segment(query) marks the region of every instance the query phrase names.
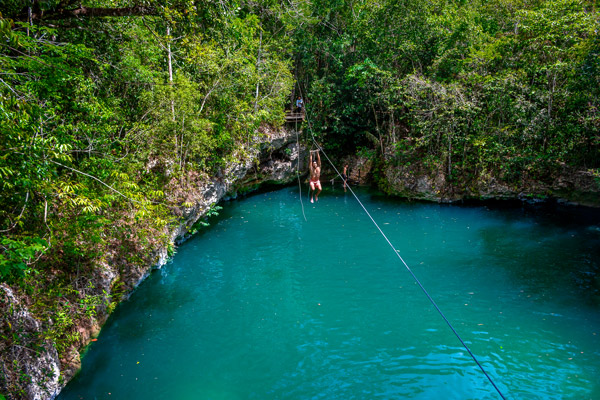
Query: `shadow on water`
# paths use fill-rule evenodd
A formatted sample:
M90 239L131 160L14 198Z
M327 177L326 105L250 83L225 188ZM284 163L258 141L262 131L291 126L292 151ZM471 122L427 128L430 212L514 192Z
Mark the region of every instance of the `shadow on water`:
M176 290L162 290L158 287L162 285L165 277L160 271L155 271L144 283L144 286L138 289L135 296L135 301L128 300L118 306L110 317L109 324L114 326L113 332L123 341L135 341L140 339L148 332L147 328L152 325L166 325L171 319L172 313L179 309L196 301L196 298L192 289L183 285ZM153 296L145 296L149 292L160 292L160 298Z
M600 306L600 210L586 207L563 205L555 202L533 203L513 201L507 202L492 201L482 204L485 209L495 213L495 217L503 220L503 226L486 227L479 230L485 249L485 254L495 258L504 259L503 264L509 273L534 295L549 290L556 294L563 290L570 290L586 303L593 306ZM475 203L468 207L478 207Z
M557 292L563 290L569 290L577 293L580 298L591 305L600 305L600 283L598 279L600 252L600 232L575 231L554 226L544 226L540 225L528 230L528 241L534 241L535 245L524 244L522 239L523 231L521 226L505 226L499 227L490 227L482 228L479 232L482 240L485 255L498 260L512 277L518 280L523 287L527 287L529 292L536 294L550 290Z
M590 306L600 306L600 209L574 205L568 205L553 201L536 202L516 200L469 200L450 204L435 204L436 207L455 207L485 211L493 214L502 224L483 227L478 230L484 249L484 255L497 260L500 265L532 295L538 295L550 289L558 292L565 289L576 293L578 297ZM392 205L415 205L427 207L434 203L393 198L371 189L362 192L375 202Z

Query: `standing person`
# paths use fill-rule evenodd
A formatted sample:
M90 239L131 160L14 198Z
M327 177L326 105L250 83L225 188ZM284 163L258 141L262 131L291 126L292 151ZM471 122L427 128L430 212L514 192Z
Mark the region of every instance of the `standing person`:
M318 201L318 196L322 189L320 181L321 165L320 155L318 150L315 150L316 154L316 160L313 160L313 151L310 152L309 162L310 176L310 182L309 182L311 193L311 203L314 203L314 200ZM314 199L312 198L314 194Z
M296 103L297 111L300 113L304 112L303 111L303 101L301 97L297 97Z
M343 182L344 191L346 191L347 174L348 164L345 164L343 168L342 176Z

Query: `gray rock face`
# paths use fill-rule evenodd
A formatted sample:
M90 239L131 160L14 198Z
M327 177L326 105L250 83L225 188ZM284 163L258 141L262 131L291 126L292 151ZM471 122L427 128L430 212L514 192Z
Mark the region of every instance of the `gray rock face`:
M24 367L22 372L30 377L26 389L27 399L36 400L52 399L58 394L61 387L59 382L60 372L60 363L58 359L58 353L51 343L46 342L38 345L38 350L33 350L26 345L32 345L31 338L41 332L41 323L32 316L25 305L15 295L11 288L4 284L0 284L0 297L2 301L2 311L10 329L16 337L16 341L23 345L14 345L5 350L12 352L12 358L19 361ZM3 368L5 374L6 369Z
M379 183L382 190L390 194L410 198L441 202L452 202L467 199L519 199L523 200L536 199L553 199L563 202L593 207L600 207L600 181L591 171L580 171L564 166L555 177L545 181L522 176L519 182L508 184L499 177L488 174L482 174L468 182L449 182L446 178L444 171L431 171L418 165L400 166L388 163L384 169Z

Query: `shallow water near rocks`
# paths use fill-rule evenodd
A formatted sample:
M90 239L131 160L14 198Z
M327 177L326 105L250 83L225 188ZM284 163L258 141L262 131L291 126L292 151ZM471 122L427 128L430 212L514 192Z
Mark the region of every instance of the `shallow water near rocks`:
M501 398L349 191L326 188L317 203L309 204L304 187L301 204L297 186L225 203L219 217L211 221L211 226L181 246L172 262L155 272L126 301L118 307L84 357L80 374L64 389L57 399L263 399L497 399ZM595 216L562 214L556 215L517 208L410 203L388 199L372 191L356 190L358 197L507 399L600 399L600 310L591 272L600 263L600 220Z

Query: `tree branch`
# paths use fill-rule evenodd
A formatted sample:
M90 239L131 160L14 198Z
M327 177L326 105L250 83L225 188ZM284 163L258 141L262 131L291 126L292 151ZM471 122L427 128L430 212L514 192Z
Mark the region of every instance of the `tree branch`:
M139 204L143 204L142 202L138 201L127 196L122 193L111 186L107 184L98 178L89 174L70 167L52 160L47 160L53 163L83 175L91 178L95 180L111 190L115 192L123 197L128 200Z
M78 8L72 9L58 9L49 11L32 13L31 18L33 21L46 20L59 20L77 18L97 18L114 17L135 16L158 15L157 10L153 7L139 5L130 7L112 8L90 7L79 6ZM28 20L28 15L20 15L17 20L25 21Z

